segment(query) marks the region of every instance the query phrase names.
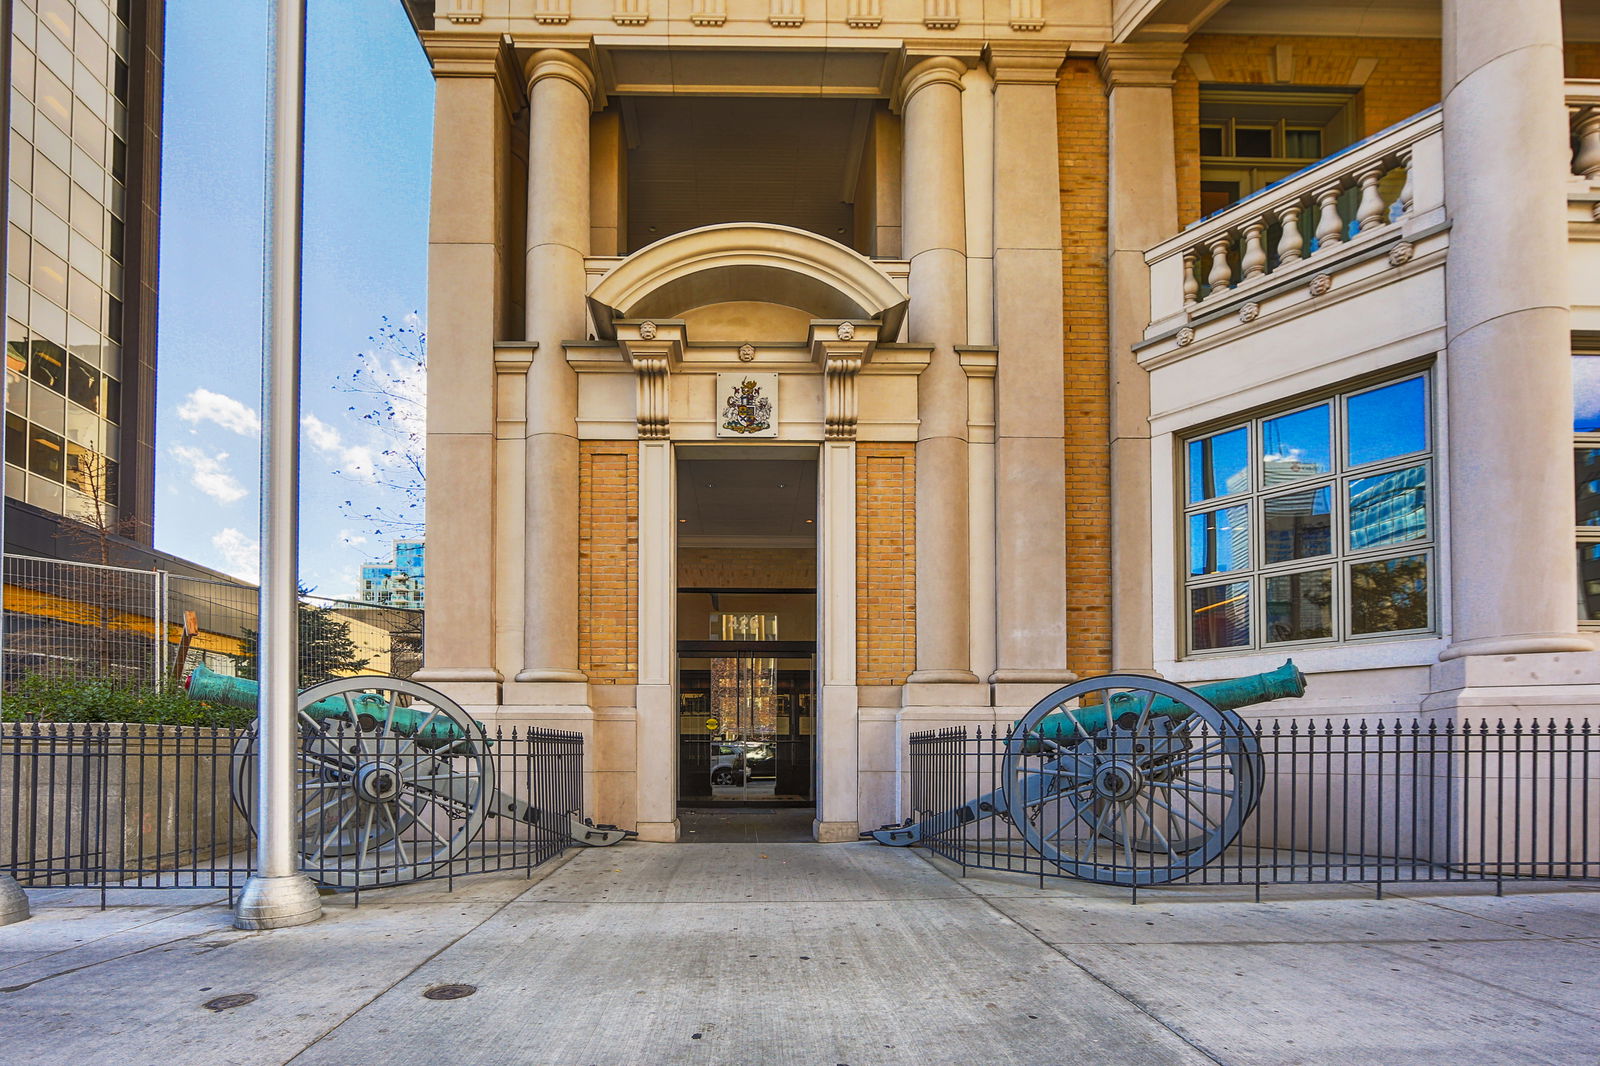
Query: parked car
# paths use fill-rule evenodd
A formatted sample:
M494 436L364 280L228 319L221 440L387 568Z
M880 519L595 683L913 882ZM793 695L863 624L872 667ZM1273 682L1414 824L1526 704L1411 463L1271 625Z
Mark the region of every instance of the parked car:
M729 786L746 784L751 774L746 755L746 748L743 742L729 741L712 743L710 779L712 785Z

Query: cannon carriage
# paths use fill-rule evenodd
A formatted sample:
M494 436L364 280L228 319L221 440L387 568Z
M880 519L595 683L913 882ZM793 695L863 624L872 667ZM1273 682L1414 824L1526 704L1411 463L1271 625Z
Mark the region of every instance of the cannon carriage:
M912 846L992 817L1006 820L1030 849L1068 875L1103 884L1146 886L1178 881L1217 859L1235 841L1261 798L1265 772L1255 731L1237 714L1237 708L1304 694L1305 678L1291 661L1273 672L1191 688L1155 678L1129 674L1104 675L1065 686L1039 701L1006 735L997 788L952 809L916 813L907 821L861 834L888 846Z
M499 787L493 740L455 701L432 688L404 679L380 676L336 678L304 690L297 699L298 744L294 772L294 805L302 870L328 887L354 888L414 881L465 855L491 820L504 820L587 846L608 846L635 834L610 825L597 825L574 811L545 809ZM234 706L255 708L259 690L255 681L219 675L200 665L187 678L189 697ZM254 829L256 795L256 733L252 727L235 743L230 781L233 801Z

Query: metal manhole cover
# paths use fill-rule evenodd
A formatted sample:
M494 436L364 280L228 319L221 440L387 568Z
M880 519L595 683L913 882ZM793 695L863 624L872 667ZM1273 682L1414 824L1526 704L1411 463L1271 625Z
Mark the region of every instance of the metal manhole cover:
M472 995L478 990L475 986L468 984L441 984L443 985L432 986L423 992L423 997L432 1000L445 1001L461 999Z
M217 997L204 1003L203 1007L214 1012L218 1012L246 1005L256 1001L258 997L254 994L242 993Z

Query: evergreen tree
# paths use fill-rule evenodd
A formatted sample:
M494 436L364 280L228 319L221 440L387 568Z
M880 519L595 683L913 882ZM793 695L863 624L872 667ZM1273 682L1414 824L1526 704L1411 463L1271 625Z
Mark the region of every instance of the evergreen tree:
M310 591L302 586L297 606L298 626L298 658L297 683L300 690L334 677L356 674L364 670L371 660L361 655L361 649L350 636L351 624L331 607L314 605L303 599ZM256 629L244 628L243 646L239 660L238 677L258 679L258 642Z

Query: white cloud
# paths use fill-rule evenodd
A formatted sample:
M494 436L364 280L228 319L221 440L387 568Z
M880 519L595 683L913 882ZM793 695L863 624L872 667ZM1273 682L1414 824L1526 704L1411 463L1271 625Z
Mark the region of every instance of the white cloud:
M212 537L211 543L225 560L223 569L237 577L252 582L258 581L259 555L259 542L236 529L229 527L220 531Z
M376 476L373 449L359 445L346 445L338 429L324 422L312 413L302 415L302 425L306 439L315 450L336 463L336 472L363 481L374 481Z
M341 545L351 547L360 547L366 544L368 538L357 530L340 530L337 541Z
M246 495L247 491L226 469L225 464L229 454L223 451L211 456L198 448L174 444L168 452L187 466L191 484L205 494L224 504L234 503Z
M179 418L186 422L196 424L207 421L213 422L223 428L245 436L258 436L260 432L260 420L257 412L240 401L228 396L200 388L190 393L176 411Z

